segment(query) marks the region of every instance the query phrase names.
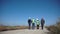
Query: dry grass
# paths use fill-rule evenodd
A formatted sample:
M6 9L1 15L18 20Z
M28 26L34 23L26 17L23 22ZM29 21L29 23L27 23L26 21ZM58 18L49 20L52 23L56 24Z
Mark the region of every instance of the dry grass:
M51 31L51 34L60 34L60 22L58 22L54 25L52 25L46 28L50 31Z
M11 30L23 29L28 29L28 26L0 26L0 31L4 31Z
M0 26L0 31L6 31L7 30L5 26Z

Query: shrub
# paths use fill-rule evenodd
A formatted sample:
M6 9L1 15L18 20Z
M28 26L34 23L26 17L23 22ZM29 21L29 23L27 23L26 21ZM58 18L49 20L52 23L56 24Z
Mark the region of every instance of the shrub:
M52 25L46 28L50 31L51 31L51 34L60 34L60 22L58 22L54 25Z

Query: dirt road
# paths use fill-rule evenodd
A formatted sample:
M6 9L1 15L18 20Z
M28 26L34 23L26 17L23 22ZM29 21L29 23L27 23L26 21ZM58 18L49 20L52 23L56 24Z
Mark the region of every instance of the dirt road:
M0 32L0 34L47 34L47 32L49 32L45 27L42 31L41 27L40 29L36 30L38 29L31 30L33 29L29 30L29 29L18 30L14 30L8 31Z

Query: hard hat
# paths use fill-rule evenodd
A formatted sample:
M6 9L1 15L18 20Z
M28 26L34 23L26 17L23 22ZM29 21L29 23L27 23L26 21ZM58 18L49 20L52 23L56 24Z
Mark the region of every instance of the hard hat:
M38 19L39 18L35 19L38 20Z

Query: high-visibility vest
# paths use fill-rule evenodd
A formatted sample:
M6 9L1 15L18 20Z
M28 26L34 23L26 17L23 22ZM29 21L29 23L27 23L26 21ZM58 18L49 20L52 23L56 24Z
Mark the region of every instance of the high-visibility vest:
M32 19L32 23L36 22L34 21L36 20Z
M40 25L40 21L38 20L36 20L36 24L39 25Z

